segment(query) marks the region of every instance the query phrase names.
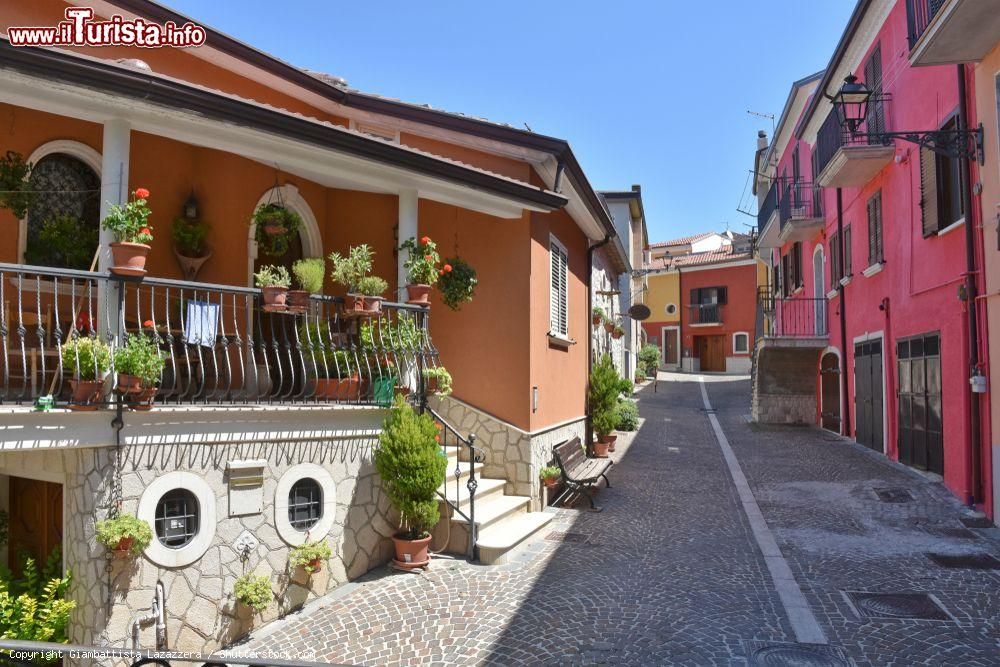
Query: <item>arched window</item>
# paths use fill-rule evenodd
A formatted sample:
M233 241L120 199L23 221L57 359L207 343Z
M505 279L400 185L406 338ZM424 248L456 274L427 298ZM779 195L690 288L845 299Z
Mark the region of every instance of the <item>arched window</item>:
M314 527L323 516L323 492L318 482L311 478L303 478L294 484L290 490L288 498L288 517L290 525L297 530L305 531Z
M63 153L50 153L34 164L30 177L30 187L37 195L27 214L24 261L29 264L64 268L89 269L98 245L100 209L100 178L94 170L79 158Z
M199 504L193 493L185 489L174 489L163 495L157 504L154 523L156 536L160 543L169 548L176 549L183 547L189 544L199 532Z

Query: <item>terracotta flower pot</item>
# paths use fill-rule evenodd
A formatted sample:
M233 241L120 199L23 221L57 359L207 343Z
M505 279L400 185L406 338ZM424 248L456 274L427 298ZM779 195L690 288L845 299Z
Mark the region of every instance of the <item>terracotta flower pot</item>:
M96 410L99 406L103 393L103 380L75 380L70 380L70 384L72 397L71 402L68 407L73 410Z
M113 265L109 270L112 274L134 276L141 276L145 274L145 265L150 246L145 244L122 242L115 242L110 244Z
M138 376L122 373L118 373L118 391L125 394L136 394L142 391L142 379Z
M307 565L308 571L312 573L319 573L322 569L322 559L318 557L311 560Z
M615 451L617 438L617 434L613 434L608 436L603 440L608 444L608 451L612 452Z
M617 340L623 337L624 333L622 332L618 332L616 331L611 334L613 339Z
M382 305L383 297L375 297L367 296L363 298L366 312L372 315L379 315L382 311Z
M283 235L286 231L285 227L281 224L276 222L269 221L264 223L263 228L265 233L270 236L278 236Z
M297 313L305 313L310 303L310 292L303 290L291 290L287 292L286 302L289 311Z
M282 311L286 309L287 288L278 286L266 286L262 288L265 310L274 311Z
M316 379L315 399L338 400L356 400L358 397L360 381L359 375L355 374L346 378Z
M608 323L604 323L604 328L607 333L612 333L614 330L614 324Z
M593 450L595 457L600 458L607 458L610 445L610 443L606 442L597 441L593 443Z
M113 552L114 556L120 558L129 557L131 554L131 550L134 544L134 537L124 537L119 540L118 544L114 547Z
M394 540L396 556L394 564L399 567L410 569L422 567L428 564L430 560L428 551L431 540L431 535L415 540L410 540L394 535L392 539Z
M543 478L542 482L545 487L549 488L553 488L557 486L559 482L560 478L557 476L552 476L554 477Z
M429 306L429 296L431 289L431 285L419 284L408 284L406 287L408 295L407 303L412 305Z
M603 318L599 315L593 315L592 318L592 322L595 327L596 327L602 323Z
M128 407L134 410L145 411L151 410L158 389L155 385L148 387L144 387L136 394L134 394L134 400L128 402Z

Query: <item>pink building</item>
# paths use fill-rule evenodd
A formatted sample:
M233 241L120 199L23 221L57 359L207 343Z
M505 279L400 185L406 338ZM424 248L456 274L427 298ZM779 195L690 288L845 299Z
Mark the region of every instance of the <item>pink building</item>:
M757 190L760 204L758 253L769 265L769 283L759 291L762 332L755 356L753 415L758 421L816 424L847 436L897 461L938 475L960 499L992 513L989 445L989 394L972 392L969 377L985 372L986 335L982 302L974 297L983 293L982 206L977 193L977 159L963 159L976 145L960 128L976 126L972 69L963 65L913 66L910 61L923 2L907 2L859 2L826 70L794 83L772 142L762 137L757 154ZM853 130L839 117L831 100L851 74L870 92L864 118Z

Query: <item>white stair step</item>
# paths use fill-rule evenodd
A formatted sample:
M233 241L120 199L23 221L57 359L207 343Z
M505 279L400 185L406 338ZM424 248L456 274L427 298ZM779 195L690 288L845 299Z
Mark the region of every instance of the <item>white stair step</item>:
M447 480L453 483L455 477L454 473L456 466L456 461L455 457L448 457L448 462L446 470ZM461 478L466 479L469 475L469 461L462 461L458 463ZM472 466L475 471L477 478L481 477L485 464L483 463L476 463Z
M517 514L484 529L477 535L477 544L480 560L484 564L499 564L505 562L508 552L527 540L553 520L554 514L547 512L532 512L524 514Z
M446 497L448 501L456 504L461 508L467 506L469 502L469 492L465 480L460 480L456 490L456 484L453 478L447 481L443 486L438 488L438 492ZM485 499L495 495L503 495L506 480L500 479L479 478L477 482L476 496L478 510L481 501L485 504Z
M480 530L520 513L525 515L530 504L530 498L525 496L497 496L488 498L486 502L480 503L477 490L477 501L475 507L475 522ZM456 514L452 517L452 522L467 525L468 521L460 515Z

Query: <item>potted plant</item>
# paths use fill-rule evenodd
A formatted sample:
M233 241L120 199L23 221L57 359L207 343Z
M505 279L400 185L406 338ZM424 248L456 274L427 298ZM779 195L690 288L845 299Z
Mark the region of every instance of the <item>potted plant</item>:
M436 367L423 369L423 374L427 393L442 396L450 395L452 391L452 378L449 372L443 365Z
M83 270L90 268L94 253L99 241L99 230L95 227L85 223L78 217L66 213L42 221L37 234L38 243L30 244L25 248L24 257L26 264Z
M279 257L287 253L292 235L298 232L301 225L301 219L298 214L279 203L266 203L261 205L255 210L253 215L254 233L255 239L261 251L268 256Z
M103 393L104 377L111 365L111 351L107 345L95 337L83 337L75 336L62 346L61 360L64 371L73 376L70 383L72 397L69 405L70 409L83 410L94 410L101 401Z
M439 277L439 269L437 268L440 258L436 250L436 245L427 235L418 240L412 237L404 242L400 249L407 251L407 258L404 264L409 281L406 287L408 295L407 303L423 306L429 306L429 295L431 288L437 281Z
M401 529L393 538L395 545L396 565L407 569L425 566L429 561L428 547L431 539L429 531L439 520L437 489L445 480L447 461L437 441L438 431L437 426L428 414L417 414L403 399L397 399L384 423L374 455L375 464L389 499L400 513Z
M329 559L332 555L332 550L326 540L321 540L314 542L307 542L292 549L289 558L289 562L292 567L302 567L305 572L312 574L321 571L322 567L322 562Z
M117 275L140 276L145 275L145 264L150 247L148 243L152 241L152 227L147 220L151 212L146 203L150 193L146 188L138 188L131 193L131 199L123 205L111 205L109 215L101 222L101 226L112 233L116 241L110 244L113 266L110 267L110 272Z
M129 403L132 408L147 409L151 406L164 367L166 356L160 349L155 337L141 334L125 334L125 345L117 350L114 355L114 365L118 375L118 391L126 395L132 395L134 400Z
M259 613L263 612L273 600L274 596L269 578L265 576L252 573L245 573L234 581L234 594L237 601Z
M612 338L616 340L620 339L624 336L625 332L624 328L617 324L612 328L611 334Z
M348 295L353 301L349 303L348 310L358 314L376 314L381 312L382 295L388 287L387 282L379 277L370 275L373 268L374 252L367 244L350 247L346 257L335 251L328 256L332 264L331 279L346 288Z
M358 398L360 386L360 373L354 369L350 353L346 350L337 350L326 350L324 357L325 363L317 361L323 364L319 369L319 376L316 380L316 397L331 400L347 401Z
M174 253L182 269L185 279L190 281L194 279L201 267L212 255L207 246L205 240L208 230L208 225L198 220L185 217L178 217L173 220L172 229L172 235L174 246Z
M545 466L539 471L539 476L544 486L548 488L553 488L557 486L561 475L561 472L559 468L555 466Z
M152 539L152 531L148 523L134 516L126 514L121 514L113 518L97 522L96 527L97 540L108 548L112 550L116 557L137 556L149 545Z
M276 265L264 265L254 274L256 286L262 290L265 311L273 312L284 311L286 307L286 300L288 289L292 283L288 271L284 266Z
M592 310L592 323L595 328L607 319L604 311L602 308L595 306Z
M588 393L588 404L590 409L593 428L598 439L593 446L595 455L600 458L606 457L612 443L613 433L618 417L617 412L620 389L620 380L610 356L605 353L592 369Z
M31 189L30 176L33 165L25 161L20 153L13 151L7 151L4 157L0 158L0 207L10 210L16 219L23 220L27 215L28 211L38 195Z
M323 258L309 258L296 261L292 266L292 272L296 283L300 289L288 291L287 301L289 310L295 312L305 312L309 305L310 294L318 294L322 290L325 273L325 264Z
M603 322L603 325L606 332L610 334L614 332L615 326L616 326L612 318L606 317Z
M442 295L442 302L452 310L459 310L461 304L472 300L475 288L478 283L477 273L473 267L459 257L453 257L445 260L440 270L437 286Z

